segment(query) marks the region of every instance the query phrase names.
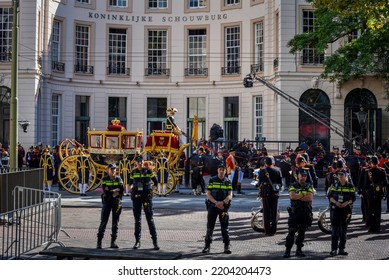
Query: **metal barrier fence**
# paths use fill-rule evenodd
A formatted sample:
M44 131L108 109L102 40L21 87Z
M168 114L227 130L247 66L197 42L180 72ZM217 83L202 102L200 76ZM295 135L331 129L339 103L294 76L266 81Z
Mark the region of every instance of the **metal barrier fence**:
M1 259L20 259L22 255L27 253L41 246L49 247L53 243L57 243L62 246L65 246L57 240L61 227L61 195L58 193L39 190L35 189L16 186L12 192L14 200L14 210L0 214L0 243Z

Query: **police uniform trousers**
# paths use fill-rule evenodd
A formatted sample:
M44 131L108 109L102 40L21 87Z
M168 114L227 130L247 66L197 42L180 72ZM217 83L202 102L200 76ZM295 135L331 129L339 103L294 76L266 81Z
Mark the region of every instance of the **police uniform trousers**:
M140 197L134 197L132 201L133 203L133 212L135 223L135 230L134 235L136 240L139 241L141 238L141 219L142 217L141 215L142 207L144 212L147 222L150 234L153 240L157 240L157 234L155 225L153 217L153 204L151 199L147 199Z
M206 243L211 243L213 239L213 233L215 226L217 217L219 217L219 219L221 230L222 235L223 243L227 244L230 242L229 233L229 214L227 210L225 209L222 210L218 208L213 205L212 205L208 207L207 224L207 230L205 240Z
M368 198L367 226L370 233L371 232L380 232L381 226L380 228L381 220L381 213L382 209L381 205L382 195L378 193L373 190L368 190L367 194Z
M112 213L112 235L111 233L112 240L116 240L118 231L118 225L121 212L122 208L115 203L110 203L108 202L103 204L101 212L101 222L98 231L98 238L102 239L104 236L105 231L109 218L111 211Z
M344 208L334 208L336 209L331 208L331 215L330 213L331 221L332 234L331 239L331 251L334 251L338 249L340 250L344 250L345 248L347 237L347 230L348 224L351 218L351 209L350 207L346 207Z
M304 245L303 243L305 238L305 233L307 229L311 226L312 222L312 212L304 207L305 208L296 209L296 208L289 213L288 226L289 227L288 234L286 238L286 242L285 245L287 249L291 249L295 242L297 249L301 249ZM297 234L296 240L295 237L296 232Z
M278 204L278 195L272 194L268 194L270 195L266 195L262 198L263 214L263 218L265 234L272 235L276 234L277 226Z

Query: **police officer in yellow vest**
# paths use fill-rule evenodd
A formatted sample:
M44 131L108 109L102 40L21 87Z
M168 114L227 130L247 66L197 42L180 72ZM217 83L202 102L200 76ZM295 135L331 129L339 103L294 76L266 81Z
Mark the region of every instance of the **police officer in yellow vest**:
M356 198L354 185L348 181L348 174L346 170L342 169L337 172L338 177L338 181L331 185L329 189L328 196L330 202L331 208L331 226L332 230L331 249L330 255L334 256L338 254L341 255L347 255L349 254L345 251L345 247L347 238L347 228L349 223L351 219L352 211L352 205ZM339 247L339 252L337 251Z
M289 190L289 194L291 205L288 209L289 214L288 225L288 232L285 245L286 249L284 254L284 258L289 258L293 244L295 243L297 247L296 252L296 257L305 257L305 255L302 251L303 244L305 237L305 233L307 229L311 226L312 222L312 203L314 190L312 184L306 182L308 174L307 170L300 168L298 171L298 177L297 181L290 186ZM297 238L294 237L297 232Z
M213 233L217 217L219 217L220 226L224 245L224 254L231 254L229 232L229 215L228 210L229 210L232 198L232 186L230 181L226 176L226 168L224 164L220 164L218 167L218 175L210 178L208 187L207 192L207 197L206 204L208 213L207 218L207 230L205 240L205 246L202 252L205 253L210 253L210 245L212 242Z
M153 242L153 250L159 250L157 239L157 234L155 225L153 217L153 204L152 200L153 196L153 193L151 185L151 180L157 187L158 183L156 176L151 170L143 166L143 158L139 156L135 158L136 164L135 168L132 170L129 183L130 187L131 197L133 205L133 212L135 223L135 244L132 249L138 249L141 245L140 238L141 240L141 215L142 207L146 218L149 229L150 234Z
M116 164L108 164L108 175L102 179L102 187L103 191L102 196L102 202L103 204L101 214L101 220L97 236L97 249L102 249L102 241L109 218L110 213L112 212L112 221L111 248L119 248L116 242L118 231L118 227L119 219L122 209L123 182L120 176L116 175Z
M47 146L44 149L43 154L41 155L39 164L42 169L43 167L43 189L46 190L51 191L53 178L55 174L54 161L54 159L50 152L50 148L51 147Z

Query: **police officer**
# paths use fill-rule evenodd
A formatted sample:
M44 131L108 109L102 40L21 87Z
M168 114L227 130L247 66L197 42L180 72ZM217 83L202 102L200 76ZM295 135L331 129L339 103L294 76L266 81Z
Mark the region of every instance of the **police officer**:
M351 219L352 211L352 205L356 198L354 185L349 181L348 176L348 171L342 169L337 172L338 176L338 181L331 185L329 189L328 196L331 206L331 216L330 214L331 220L332 233L331 246L331 250L330 255L335 256L336 254L343 255L347 255L349 254L345 251L345 247L347 238L347 228L349 223ZM339 252L337 251L339 247Z
M298 181L292 184L289 189L289 196L291 200L291 205L288 209L289 215L288 223L288 227L289 227L285 245L286 249L284 254L284 258L289 258L293 244L295 243L297 247L296 252L296 257L305 257L305 255L302 251L303 244L305 237L305 233L307 229L311 226L312 222L312 203L314 190L311 184L306 182L308 173L306 169L299 169L298 174ZM295 240L295 235L297 232L297 237Z
M219 217L220 226L224 245L224 254L231 254L229 232L229 217L228 210L229 210L232 198L232 186L230 181L226 176L226 168L223 163L218 166L218 175L210 178L209 183L207 190L207 197L206 202L208 214L207 217L207 230L205 240L205 246L202 252L205 253L210 253L210 246L217 217Z
M137 249L141 247L141 215L142 207L146 218L149 229L150 234L153 242L154 250L159 250L157 239L157 234L155 225L153 217L153 205L152 201L153 193L151 185L151 181L153 181L154 185L158 187L158 181L154 173L149 169L144 167L143 162L143 158L139 156L135 158L135 168L132 170L129 183L130 187L131 198L133 203L133 212L135 223L135 243L132 249Z
M381 228L381 201L384 196L387 189L388 183L386 173L384 169L379 167L378 166L379 161L377 156L371 156L370 168L367 172L367 176L365 176L365 188L367 191L368 208L367 215L367 223L368 231L376 233L380 232Z
M102 249L102 241L109 218L110 213L112 212L112 221L111 248L119 248L116 242L118 231L118 227L119 219L122 209L123 183L121 177L116 175L116 164L108 164L108 175L102 179L102 187L103 191L102 196L102 203L101 220L97 236L97 249Z
M265 167L259 172L258 181L259 189L260 187L259 194L262 199L263 211L263 218L265 234L268 235L274 235L277 229L278 211L278 203L279 193L282 187L282 177L281 170L278 168L273 166L273 157L266 157L264 161Z

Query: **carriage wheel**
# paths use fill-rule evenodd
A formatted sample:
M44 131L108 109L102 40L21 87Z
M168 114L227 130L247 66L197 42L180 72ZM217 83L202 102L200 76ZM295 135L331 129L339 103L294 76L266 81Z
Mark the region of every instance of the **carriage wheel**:
M79 193L78 181L77 162L77 156L70 156L65 158L61 163L58 169L58 180L61 185L64 189L70 193L77 194ZM92 165L89 171L90 174L89 179L88 186L94 186L96 179L96 168Z
M175 187L177 183L177 180L174 173L172 171L168 171L168 179L166 187L166 194L168 194L172 192ZM153 184L152 185L153 193L154 195L158 195L158 187Z
M93 184L89 184L87 191L87 192L96 190L98 188L102 185L102 181L106 174L106 168L107 167L98 165L98 166L95 167L96 172L94 173L93 174L94 178L94 182ZM92 176L92 173L91 175Z
M66 137L59 145L59 156L62 162L65 158L66 158L74 154L79 149L81 144L80 145L77 141L68 139Z

